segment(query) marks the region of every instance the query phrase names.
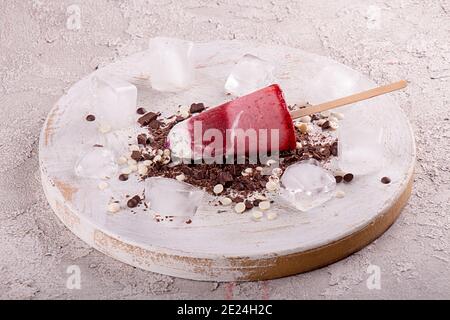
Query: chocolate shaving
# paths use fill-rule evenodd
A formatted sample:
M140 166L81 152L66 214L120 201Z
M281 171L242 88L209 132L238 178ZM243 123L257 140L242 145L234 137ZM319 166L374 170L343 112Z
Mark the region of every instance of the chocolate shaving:
M137 120L138 122L141 126L145 126L149 125L152 121L156 120L158 116L158 114L153 112L149 112L142 116Z
M205 110L206 109L203 103L193 103L190 108L190 113L192 114L201 112Z

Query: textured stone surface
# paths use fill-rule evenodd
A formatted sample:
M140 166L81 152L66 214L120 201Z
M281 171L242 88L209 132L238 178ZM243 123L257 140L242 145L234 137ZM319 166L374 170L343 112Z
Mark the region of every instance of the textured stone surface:
M340 1L287 0L275 1L204 1L198 0L176 1L64 1L0 1L0 211L0 298L42 299L47 298L263 298L450 298L450 119L449 104L450 94L450 0ZM143 48L149 37L157 35L175 36L198 41L221 39L240 39L287 45L330 57L362 72L381 84L403 78L411 81L407 90L394 95L410 119L417 139L418 155L414 190L410 201L397 223L373 244L343 261L306 274L261 283L223 284L189 281L138 270L109 258L87 246L67 230L56 218L47 204L39 181L37 147L39 132L46 115L53 104L73 83L96 67ZM67 289L67 267L76 264L81 268L81 290ZM366 284L368 278L367 267L372 264L379 266L381 273L381 290L369 290ZM74 3L79 7L81 28L77 26L78 16Z

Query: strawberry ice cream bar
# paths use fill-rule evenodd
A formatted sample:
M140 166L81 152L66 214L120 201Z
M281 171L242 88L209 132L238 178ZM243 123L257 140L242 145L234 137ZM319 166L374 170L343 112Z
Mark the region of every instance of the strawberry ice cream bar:
M294 126L281 90L277 83L260 90L210 109L179 123L173 127L168 136L168 144L173 156L182 159L194 159L214 157L225 155L238 155L238 156L282 151L295 149L296 143Z

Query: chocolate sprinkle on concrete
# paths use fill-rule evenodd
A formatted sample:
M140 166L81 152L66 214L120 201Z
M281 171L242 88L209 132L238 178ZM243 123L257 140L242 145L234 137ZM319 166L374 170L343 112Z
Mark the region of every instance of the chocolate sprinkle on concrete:
M95 121L96 117L94 115L90 114L86 116L86 120L90 122Z
M381 180L381 182L384 184L388 184L392 181L391 180L390 178L385 176L386 177L382 177Z
M348 173L344 175L343 180L348 183L349 182L351 182L353 180L354 176L352 173Z

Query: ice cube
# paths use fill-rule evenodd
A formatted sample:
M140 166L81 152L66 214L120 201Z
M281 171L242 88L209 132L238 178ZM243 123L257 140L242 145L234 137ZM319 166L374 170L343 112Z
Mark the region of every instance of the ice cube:
M275 79L273 75L274 66L268 62L250 54L247 54L240 58L233 68L225 83L225 91L239 97L265 87L275 82Z
M89 178L103 179L107 179L112 177L118 172L118 167L115 161L113 153L109 149L102 147L92 147L80 157L75 166L75 174L80 177Z
M370 174L381 170L384 164L383 130L379 125L372 126L368 123L365 125L360 125L356 126L350 122L346 120L341 122L338 135L338 166L342 171L360 175Z
M193 46L193 42L183 40L174 38L160 37L156 37L149 40L149 51L147 57L149 65L151 85L153 89L161 91L174 92L188 88L192 83L194 76L194 68L191 56Z
M163 216L184 217L192 217L196 212L202 201L204 195L203 191L183 182L173 179L157 177L153 177L145 180L148 186L146 189L146 198L150 200L150 207L154 212Z
M119 78L111 76L102 75L100 76L95 76L91 79L92 101L92 111L98 119L100 124L108 125L115 129L120 129L128 127L135 122L136 115L137 93L137 89L134 85Z
M230 74L227 79L225 85L225 90L226 92L236 96L242 96L274 83L275 79L273 75L274 66L268 62L250 54L246 54L240 59L232 69Z
M322 168L316 160L306 160L293 164L287 168L281 178L281 182L282 186L281 191L281 196L293 206L302 211L307 211L313 208L321 205L332 198L336 185L335 177L328 171Z

